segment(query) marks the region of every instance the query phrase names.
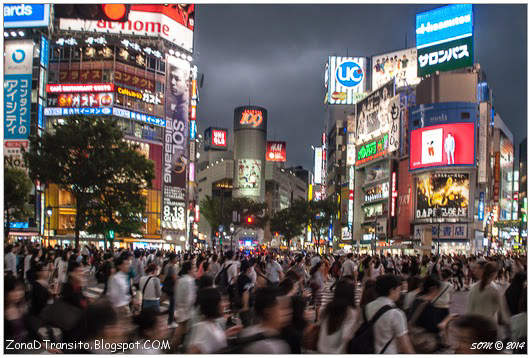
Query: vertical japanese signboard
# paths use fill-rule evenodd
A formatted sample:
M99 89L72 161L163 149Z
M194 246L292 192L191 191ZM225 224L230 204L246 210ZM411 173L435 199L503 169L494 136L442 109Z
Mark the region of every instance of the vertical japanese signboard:
M9 140L27 140L30 133L31 93L32 81L33 41L29 40L19 40L15 41L6 41L5 45L4 70L4 139Z
M163 167L162 219L161 225L163 229L169 230L173 233L181 236L186 235L187 222L186 217L186 193L188 153L187 148L189 130L188 122L190 66L188 62L168 56L167 66L165 106L166 125L164 134Z

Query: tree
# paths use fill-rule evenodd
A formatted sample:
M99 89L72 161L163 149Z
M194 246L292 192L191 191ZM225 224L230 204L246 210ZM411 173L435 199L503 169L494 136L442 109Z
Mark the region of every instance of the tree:
M203 216L207 221L211 229L212 234L217 231L218 227L224 222L223 215L224 214L221 208L221 200L218 198L213 198L207 195L200 203L200 211Z
M4 237L7 238L10 231L10 225L11 219L22 219L28 216L30 210L28 201L32 187L32 183L24 170L5 165L4 170L4 219L5 217Z
M154 176L154 166L152 161L147 159L137 151L139 146L120 141L109 155L105 167L112 167L116 169L112 179L106 186L99 188L97 200L89 204L88 216L88 233L103 234L104 238L106 234L112 231L123 236L129 236L133 233L140 233L143 223L142 218L146 205L145 197L142 193L144 189L151 187ZM113 241L109 236L112 248Z
M105 117L89 118L82 116L73 116L64 121L54 124L52 130L44 133L41 137L35 136L30 136L30 149L24 156L32 180L38 180L46 185L57 184L62 188L71 192L75 199L76 205L75 234L75 245L79 248L79 233L87 227L87 219L93 215L95 205L110 189L113 185L117 185L116 178L122 178L124 185L129 182L129 178L123 173L130 173L130 165L124 166L124 162L118 154L112 154L116 151L127 157L122 146L123 134L116 122ZM123 200L115 211L126 210L128 204ZM110 191L117 195L116 191ZM131 193L135 196L139 193Z
M290 249L292 239L303 234L305 225L308 221L308 208L309 206L307 201L300 199L295 201L294 201L290 207L280 210L273 214L270 221L271 225L270 229L273 232L277 232L284 237L287 242L288 250Z
M338 207L337 202L333 196L329 196L329 197L323 200L309 202L308 216L308 220L310 225L311 225L313 237L316 238L315 244L317 248L320 244L321 234L325 228L328 228L333 218L337 215Z

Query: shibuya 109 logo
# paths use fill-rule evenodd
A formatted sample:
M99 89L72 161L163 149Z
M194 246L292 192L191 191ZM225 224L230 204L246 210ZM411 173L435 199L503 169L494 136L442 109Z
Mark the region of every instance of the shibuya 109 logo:
M354 87L361 83L363 79L364 74L362 68L356 62L350 61L346 61L340 64L336 71L336 77L338 82L342 85L346 87Z

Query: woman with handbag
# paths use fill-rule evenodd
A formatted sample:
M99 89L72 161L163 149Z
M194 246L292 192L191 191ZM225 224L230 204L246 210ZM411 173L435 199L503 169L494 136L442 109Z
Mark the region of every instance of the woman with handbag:
M142 276L139 281L139 290L142 294L141 303L141 311L148 309L148 308L156 312L160 312L161 284L157 274L158 268L155 263L150 263L146 269L146 275Z

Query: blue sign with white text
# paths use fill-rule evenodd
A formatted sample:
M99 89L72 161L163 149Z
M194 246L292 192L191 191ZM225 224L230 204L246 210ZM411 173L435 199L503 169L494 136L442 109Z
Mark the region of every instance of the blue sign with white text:
M479 221L483 221L484 217L484 212L485 202L484 204L485 198L485 194L484 192L480 192L478 208L478 219Z
M5 75L4 88L4 139L28 139L30 131L31 98L32 74L12 74L10 75Z
M346 87L354 87L361 83L363 79L363 71L361 67L355 62L349 61L345 61L337 68L336 75L337 81L342 85Z
M166 121L162 118L128 110L114 107L112 110L112 114L123 118L131 119L143 122L149 124L156 125L162 127L166 127Z
M421 48L467 37L473 35L473 8L471 4L453 4L422 13L416 14L416 44L417 48Z
M49 25L50 15L50 4L4 4L4 28L34 27L46 27Z
M29 227L29 223L27 222L10 222L10 228L17 229L28 229Z
M49 44L47 39L43 36L41 36L40 56L40 65L46 69L48 68L49 56Z

